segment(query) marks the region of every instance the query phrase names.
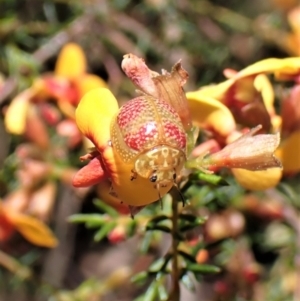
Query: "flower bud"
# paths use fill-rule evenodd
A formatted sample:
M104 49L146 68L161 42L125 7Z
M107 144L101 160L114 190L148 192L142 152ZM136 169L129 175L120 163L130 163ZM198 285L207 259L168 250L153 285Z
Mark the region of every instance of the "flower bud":
M129 79L131 79L134 84L140 89L147 94L151 95L155 97L158 97L158 92L156 87L152 79L152 77L155 73L149 69L144 60L132 54L127 54L125 55L124 55L121 67Z
M47 103L40 103L38 107L39 107L39 112L46 124L53 126L57 124L61 119L61 114L59 110L54 105Z
M113 229L108 235L108 238L110 242L114 244L119 243L125 240L127 237L126 231L123 225L119 225Z
M17 177L20 182L21 185L26 188L31 189L37 186L47 178L51 169L51 165L45 162L37 160L31 159L25 159L18 171L17 172Z
M41 187L35 190L32 194L29 206L28 207L28 213L36 217L40 220L47 222L49 221L53 210L55 200L56 192L56 187L54 183L55 182L48 181L50 182L47 182Z
M209 258L209 252L205 249L201 249L197 252L196 257L196 262L200 264L206 262L207 262L207 261Z
M240 168L254 171L263 170L274 167L282 167L280 161L273 155L280 142L280 137L279 133L275 134L264 134L252 136L263 127L259 125L230 144L225 147L220 151L202 158L195 159L200 167L206 169L225 167L230 168Z
M253 284L258 281L261 275L261 270L260 266L256 263L252 262L245 266L242 271L242 274L247 284Z
M81 142L82 136L76 124L73 120L69 119L65 119L63 120L57 124L56 129L57 133L61 136L66 138L68 147L73 148L75 147Z
M6 241L11 237L15 230L15 228L13 224L10 220L5 213L5 212L0 206L0 243Z
M38 113L35 107L32 106L28 109L27 118L25 131L25 135L28 140L34 143L42 149L46 149L49 148L50 139L48 134L47 129L41 117Z

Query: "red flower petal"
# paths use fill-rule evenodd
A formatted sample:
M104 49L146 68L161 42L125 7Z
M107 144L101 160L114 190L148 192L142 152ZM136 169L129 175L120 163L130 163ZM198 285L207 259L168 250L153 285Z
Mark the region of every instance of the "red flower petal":
M107 178L107 174L104 169L103 163L100 155L91 160L89 163L78 171L73 178L72 183L74 187L86 187L91 186L100 182L106 178Z

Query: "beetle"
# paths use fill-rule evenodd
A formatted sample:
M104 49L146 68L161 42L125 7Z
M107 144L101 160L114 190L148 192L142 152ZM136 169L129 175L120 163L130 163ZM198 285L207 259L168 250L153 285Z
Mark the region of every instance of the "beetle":
M187 137L179 116L173 107L161 98L157 98L147 95L143 95L131 100L121 107L117 115L112 119L111 128L111 142L114 149L125 163L131 163L133 166L131 180L135 179L139 176L149 180L159 192L160 188L165 187L171 183L176 183L177 175L180 174L186 161Z
M81 100L76 110L76 122L80 130L95 146L94 151L81 159L89 158L91 162L73 179L73 185L80 187L94 184L106 178L111 184L110 193L131 207L140 207L161 199L173 186L177 187L177 183L184 167L190 147L190 127L191 123L189 117L186 98L182 87L185 83L188 76L186 71L182 68L180 62L175 65L170 73L165 71L160 75L150 70L143 60L131 54L124 56L122 67L128 77L138 88L139 96L127 102L120 109L116 98L108 89L99 88L89 91Z

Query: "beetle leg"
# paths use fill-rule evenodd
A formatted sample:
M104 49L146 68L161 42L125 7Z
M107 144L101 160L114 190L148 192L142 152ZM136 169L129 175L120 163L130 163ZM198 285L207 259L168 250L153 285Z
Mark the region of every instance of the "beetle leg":
M118 198L118 196L114 189L112 185L111 185L109 190L109 194L117 198Z
M160 207L162 211L163 209L163 203L160 193L159 192L159 197Z
M185 207L186 203L186 199L185 198L178 187L177 185L178 191L178 192L180 196L182 202L182 206Z
M128 206L130 213L131 218L134 219L134 209L133 211L134 207L129 205Z
M177 184L174 182L173 187L175 187L177 190L179 195L182 202L182 203L183 208L186 204L186 200L179 188Z
M132 219L134 219L134 216L141 210L146 206L134 206L128 205L128 206L130 213Z
M176 171L174 168L173 179L175 184L176 182L177 176Z
M132 181L136 179L137 177L137 172L136 172L133 170L131 170L131 175L130 180Z

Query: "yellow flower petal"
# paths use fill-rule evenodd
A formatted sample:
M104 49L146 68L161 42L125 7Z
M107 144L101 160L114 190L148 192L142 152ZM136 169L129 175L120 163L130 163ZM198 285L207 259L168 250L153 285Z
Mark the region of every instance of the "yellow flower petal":
M76 110L76 122L80 130L85 136L91 140L100 151L107 147L108 143L110 139L110 125L112 118L118 111L118 105L117 101L113 95L108 89L102 88L97 88L87 93L81 100Z
M107 84L106 83L103 79L96 75L90 74L86 74L76 79L76 84L79 91L80 98L81 97L82 97L88 92L96 88L108 88Z
M85 137L83 137L83 141L81 142L83 142L84 150L87 152L89 152L90 149L95 148L95 146L92 141L88 139Z
M198 125L204 125L212 128L219 133L224 136L226 136L232 132L235 128L235 122L233 117L231 113L227 107L217 100L208 96L202 94L200 89L200 91L192 92L187 93L187 97L189 104L193 122Z
M195 93L199 93L199 97L201 95L209 97L222 101L222 99L224 95L230 87L234 84L235 80L230 79L215 85L211 85L202 87L197 91L193 92Z
M57 100L57 104L60 110L65 116L70 118L74 120L75 113L75 109L73 105L66 99L65 99L62 98Z
M31 97L34 96L35 92L33 89L29 89L25 90L14 98L8 107L5 113L5 120L4 120L7 131L13 134L20 135L24 133L25 131L26 125L26 121L28 113L30 102Z
M222 101L225 94L228 90L234 83L242 78L259 74L263 74L274 73L277 77L282 78L288 78L289 75L294 75L300 72L300 57L292 57L283 59L271 58L259 61L249 66L238 72L229 79L216 85L212 85L201 87L201 89L195 92L199 93L201 95L211 97L216 99ZM257 90L262 92L265 99L266 97L266 105L269 109L272 96L272 92L266 78L260 78L256 80L259 82L253 82Z
M121 203L121 200L115 196L110 193L111 189L111 185L110 181L106 180L97 184L96 189L97 194L100 198L100 199L114 208L119 212L123 214L128 214L130 213L128 205L125 202Z
M275 153L275 154L280 160L282 162L284 173L295 173L300 171L300 131L297 131L293 133L285 140L283 142Z
M114 190L118 196L118 198L128 205L135 206L142 206L157 201L159 198L158 190L154 188L154 184L148 179L139 177L131 181L132 169L134 168L134 164L126 164L123 162L118 154L114 152L113 148L110 147L105 149L103 153L103 158L105 158L105 162L111 172L112 185ZM160 189L160 196L162 197L172 188L172 183L166 187Z
M288 75L293 75L298 73L300 68L300 57L292 57L290 58L280 59L274 58L270 58L263 60L257 62L249 66L237 73L234 79L240 79L240 78L252 75L264 73L273 73L280 74L282 73Z
M85 73L87 68L86 58L84 53L81 47L74 43L69 43L64 46L60 52L56 63L55 70L55 75L67 78L68 79L73 79Z
M36 145L45 150L49 149L50 143L50 138L48 132L48 130L38 111L36 107L32 106L30 106L27 113L28 117L27 119L26 126L25 135L28 140L32 142Z
M253 84L257 91L261 93L263 101L268 112L271 116L275 114L274 103L274 91L271 83L267 76L263 74L259 74L261 75L256 76Z
M7 215L18 231L30 242L36 245L51 248L55 247L59 243L53 233L47 225L40 221L36 218L20 213L7 210Z
M232 169L232 171L238 183L243 187L250 190L254 190L256 191L261 190L265 190L276 186L279 182L282 176L282 169L280 168L271 168L266 170L256 171L252 171L243 169L239 169L235 168L237 169Z
M271 121L273 132L280 132L280 131L282 127L282 117L277 115L275 115L271 117Z

